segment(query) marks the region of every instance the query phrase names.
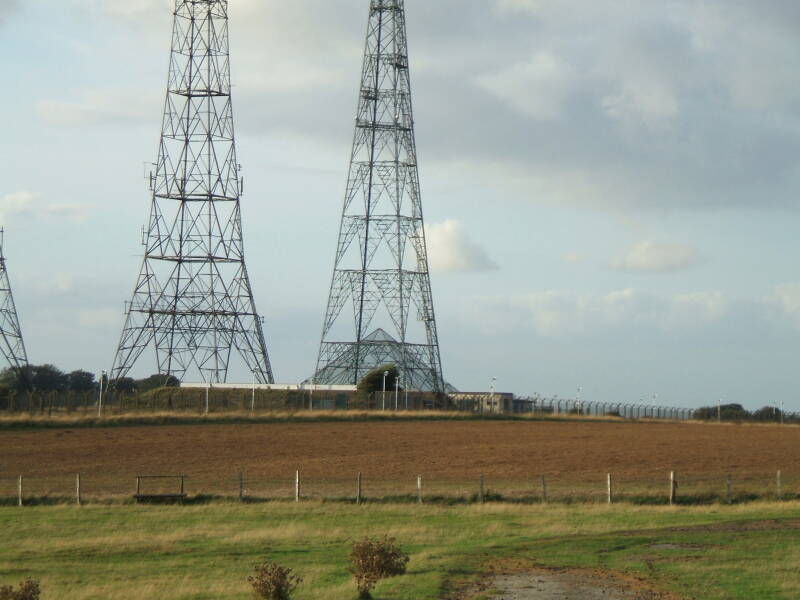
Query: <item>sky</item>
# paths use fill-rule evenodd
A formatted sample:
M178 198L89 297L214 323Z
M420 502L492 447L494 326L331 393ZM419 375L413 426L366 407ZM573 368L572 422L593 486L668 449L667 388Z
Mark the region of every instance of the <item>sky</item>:
M691 407L725 401L752 408L784 402L787 410L800 410L796 363L800 346L800 274L797 269L800 174L800 4L790 0L663 0L406 0L417 143L434 297L445 377L461 390L487 391L493 376L500 391L573 397L601 401L637 402L657 395L659 404ZM150 210L146 174L155 160L166 84L171 24L171 0L0 0L3 135L0 139L0 222L6 231L5 254L31 362L97 371L110 368L141 259L141 231ZM367 18L368 0L230 0L234 116L245 185L242 207L246 258L277 381L293 384L309 376L314 368L330 280L348 165ZM154 373L154 360L139 361L133 375ZM232 379L249 380L234 369Z

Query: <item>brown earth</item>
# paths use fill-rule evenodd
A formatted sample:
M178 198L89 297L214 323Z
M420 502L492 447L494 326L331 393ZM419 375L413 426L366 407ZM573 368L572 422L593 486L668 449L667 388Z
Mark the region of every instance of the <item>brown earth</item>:
M646 488L663 493L668 471L676 470L683 491L724 488L724 474L733 473L736 492L752 488L766 494L774 491L776 470L784 469L784 491L796 493L800 480L790 469L800 463L800 427L668 423L497 421L414 421L386 422L354 422L157 426L0 431L0 496L14 495L16 476L24 473L33 493L49 494L70 493L76 472L81 474L88 493L127 493L137 474L188 474L194 491L231 492L241 470L245 471L249 489L291 490L295 469L302 470L304 489L310 495L326 486L350 492L357 472L363 472L366 490L412 493L418 474L423 476L426 493L451 491L461 486L473 493L481 473L492 491L523 486L530 492L541 474L546 475L551 493L586 488L603 497L606 472L614 473L615 487L622 493Z

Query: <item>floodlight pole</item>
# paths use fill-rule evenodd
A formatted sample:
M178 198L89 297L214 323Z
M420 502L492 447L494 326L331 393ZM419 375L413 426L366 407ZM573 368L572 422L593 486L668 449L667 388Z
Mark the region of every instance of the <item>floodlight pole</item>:
M496 377L492 377L490 383L490 393L489 404L490 412L494 412L494 398Z
M721 405L722 399L719 399L718 402L718 423L721 423Z
M385 405L386 383L386 378L388 375L389 371L384 371L383 374L383 378L382 399L382 410L386 411L385 410Z
M255 405L256 382L256 371L254 368L252 371L252 378L253 376L252 382L251 405L251 413L254 413Z
M398 409L399 384L399 377L396 377L395 382L395 411L399 410Z
M98 418L102 416L103 386L104 379L107 372L105 370L101 370L101 373L99 385L100 385L99 389L98 410Z

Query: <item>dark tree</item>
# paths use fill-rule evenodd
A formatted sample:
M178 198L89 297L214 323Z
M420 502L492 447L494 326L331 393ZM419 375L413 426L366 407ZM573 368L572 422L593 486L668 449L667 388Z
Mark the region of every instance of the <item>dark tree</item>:
M147 378L138 380L136 382L136 388L138 392L143 393L161 387L179 387L180 382L176 377L162 374L154 374Z
M34 389L38 391L65 391L68 387L69 383L68 376L54 365L48 364L32 366L32 381Z
M67 374L68 386L69 390L79 392L87 392L97 388L97 384L94 374L84 370L76 370Z
M388 391L392 391L395 389L396 381L399 375L396 365L383 365L367 373L358 384L357 388L359 393L367 394L375 392L381 392L384 388L384 374L386 371L385 388Z
M138 391L137 385L136 381L132 378L128 377L123 377L116 380L113 384L116 391L123 393L134 393Z

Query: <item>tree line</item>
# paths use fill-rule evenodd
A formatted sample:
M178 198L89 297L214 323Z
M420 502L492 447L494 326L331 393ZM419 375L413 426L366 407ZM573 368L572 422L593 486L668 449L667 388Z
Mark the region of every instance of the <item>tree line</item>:
M740 404L724 404L716 406L706 406L695 410L694 417L699 420L744 421L797 421L798 415L794 413L786 413L775 406L765 406L753 411L749 411Z
M65 372L50 363L41 365L29 365L21 369L6 368L0 372L0 393L6 395L10 393L39 392L73 392L86 393L100 390L100 382L94 373L80 369L69 372ZM123 393L142 393L161 387L177 387L179 383L178 379L172 376L168 377L162 374L155 374L145 378L137 379L127 377L121 378L113 382L114 390ZM104 392L108 388L110 383L108 377L104 374L102 384Z

